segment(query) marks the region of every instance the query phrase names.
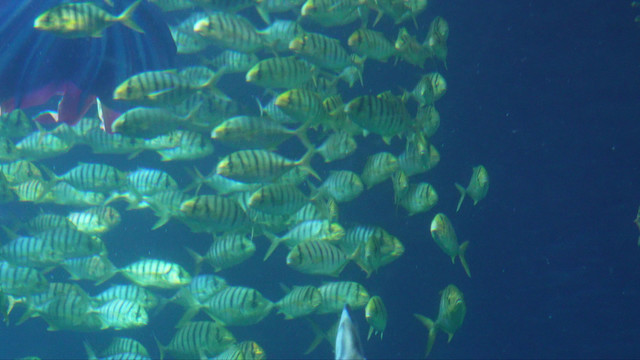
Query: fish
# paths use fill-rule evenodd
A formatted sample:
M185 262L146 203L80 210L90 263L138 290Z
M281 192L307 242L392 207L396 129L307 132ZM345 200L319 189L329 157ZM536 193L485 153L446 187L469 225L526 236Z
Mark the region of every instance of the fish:
M116 23L120 23L137 32L145 33L132 19L134 12L141 3L142 0L138 0L127 7L119 16L114 16L93 3L89 2L77 3L65 3L54 7L46 11L37 17L34 22L34 28L41 31L50 32L59 36L67 38L98 37L102 37L104 29Z
M62 38L52 33L35 29L33 20L48 10L68 2L61 0L23 0L18 2L3 2L0 6L0 18L2 22L0 37L3 41L0 47L3 56L0 60L0 105L3 113L20 108L24 109L43 104L54 98L60 98L56 111L48 111L38 114L34 120L41 123L59 123L76 124L99 99L105 109L103 121L108 122L116 118L115 114L107 110L121 111L123 107L110 99L116 85L131 75L144 71L175 68L176 48L167 25L162 19L159 9L145 1L138 3L132 19L144 33L140 33L124 26L111 26L104 30L102 37L86 39L82 38ZM126 0L114 0L113 12L121 13L133 2Z
M381 339L387 324L387 317L388 315L386 307L383 302L381 297L376 295L376 296L371 297L365 308L365 314L366 320L370 326L367 339L368 341L374 333L379 334Z
M358 330L351 318L348 305L345 304L343 308L338 327L335 344L335 353L334 360L365 360L362 344L359 335Z
M456 188L457 188L461 195L457 205L456 212L458 212L464 200L466 195L469 195L474 201L475 206L478 202L486 197L489 187L489 177L486 168L482 165L478 165L480 166L473 167L473 172L469 184L466 189L462 185L455 183Z
M471 278L470 271L464 255L468 246L469 242L467 241L458 246L458 241L452 224L448 217L442 213L437 213L434 217L431 223L430 230L433 239L444 252L451 257L452 263L454 263L456 256L460 258L460 261L468 277Z
M435 322L429 318L419 314L413 314L420 322L428 328L428 341L425 353L425 358L430 354L438 331L442 331L448 334L448 342L450 342L455 332L459 329L463 322L466 312L466 306L462 292L454 285L450 283L441 293L438 316Z

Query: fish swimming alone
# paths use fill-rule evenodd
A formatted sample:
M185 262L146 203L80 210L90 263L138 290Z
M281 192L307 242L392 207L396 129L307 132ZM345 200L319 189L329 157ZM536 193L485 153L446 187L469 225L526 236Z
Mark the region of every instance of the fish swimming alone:
M56 111L43 112L35 120L42 123L60 122L76 124L99 98L105 108L122 109L110 99L115 86L131 75L144 71L171 68L175 66L176 48L169 29L155 5L144 2L139 3L131 18L144 33L140 33L119 24L108 27L99 38L84 38L66 39L46 31L34 29L34 19L51 9L66 2L62 0L23 0L19 1L5 1L0 3L0 36L3 40L0 46L0 50L3 55L0 59L0 105L3 113L19 108L27 108L44 104L56 96L62 95ZM120 14L135 2L124 0L114 0L114 7L103 11ZM111 120L110 112L106 109L103 115Z

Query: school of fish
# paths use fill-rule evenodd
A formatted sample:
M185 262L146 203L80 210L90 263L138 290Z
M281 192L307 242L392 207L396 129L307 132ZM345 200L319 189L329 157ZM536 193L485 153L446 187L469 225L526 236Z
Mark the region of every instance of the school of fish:
M258 339L236 339L232 328L263 322L273 310L288 320L306 318L299 325L316 338L306 352L310 354L323 339L348 344L350 339L341 339L347 319L337 328L346 304L354 314L361 310L369 326L367 341L387 328L387 309L381 297L371 293L362 285L340 275L353 262L372 279L413 246L438 247L454 262L457 257L469 279L471 272L465 256L470 241L457 242L454 214L435 213L439 192L420 177L438 165L441 156L430 140L442 121L435 105L446 94L449 24L440 16L431 16L430 24L422 24L429 7L426 0L135 0L122 14L113 14L108 1L64 3L41 14L32 26L66 38L99 37L108 26L123 26L141 32L133 17L140 1L152 2L163 10L184 66L136 74L115 87L112 98L130 107L112 122L105 121L100 110L72 126L65 124L44 128L31 120L34 115L18 109L0 116L0 203L9 209L27 202L55 209L3 226L7 235L0 248L0 308L8 325L18 326L26 321L46 321L49 330L94 331L143 327L167 305L185 308L171 339L156 339L160 358L265 359L266 354ZM186 232L212 234L213 240L207 252L199 253L186 241L183 248L195 262L181 264L140 254L138 261L119 267L109 260L109 239L128 212L147 208L157 217L148 234L171 221L183 224ZM416 238L432 237L434 243L396 237L393 230L370 224L354 224L339 208L388 181L394 197L380 201L406 210L400 217L432 212L432 220ZM269 261L279 261L308 277L306 284L287 284L286 278L270 279L281 283L283 298L269 300L257 289L227 282L225 275L254 255ZM428 332L426 356L431 352L438 330L452 337L462 324L467 310L462 292L453 284L442 290L436 321L415 313ZM119 165L145 151L157 152L162 162L183 162L184 167L136 167L120 168L109 161L93 162L90 155L65 171L54 171L48 161L66 155L73 147L84 147ZM398 87L389 83L388 90L374 95L366 87L370 66L391 67L406 61L420 76L414 88L397 93ZM151 359L149 351L136 339L116 337L106 349L97 352L88 342L84 344L89 359ZM460 195L456 213L470 197L474 205L486 197L490 181L486 167L477 165L467 186L454 183ZM225 85L239 75L245 79L242 99L224 94ZM337 38L307 29L332 29L338 27L356 28L351 34ZM316 316L333 316L337 325L325 332L315 323ZM397 39L375 29L379 22L395 23ZM366 162L354 165L347 160L358 150L367 150ZM69 275L68 281L51 281L49 274L63 268ZM204 159L212 165L206 176L192 162ZM268 244L265 254L256 254L256 242ZM404 143L404 151L394 154L391 143ZM90 284L111 284L98 294ZM188 185L177 182L188 174L194 180ZM354 350L341 345L336 355ZM344 92L360 94L343 100Z

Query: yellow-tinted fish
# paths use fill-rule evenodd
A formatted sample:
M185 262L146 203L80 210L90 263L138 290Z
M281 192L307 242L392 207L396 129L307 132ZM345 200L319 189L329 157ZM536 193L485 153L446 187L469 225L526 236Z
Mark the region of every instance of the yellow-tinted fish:
M474 201L474 206L481 200L485 198L489 188L489 177L486 168L482 165L478 165L480 166L473 167L473 173L471 178L469 184L466 189L456 182L455 185L456 187L461 194L456 210L458 212L466 195L469 195Z
M448 334L448 342L450 342L453 336L462 324L466 313L466 306L462 292L454 285L448 285L441 293L441 297L438 316L435 322L432 320L420 314L413 314L419 321L428 328L429 332L428 342L425 354L426 358L431 351L438 331L442 331Z
M245 18L239 15L232 14L221 12L211 13L207 18L199 20L194 26L194 31L204 37L212 41L217 45L223 48L248 53L252 53L262 49L265 45L263 38L258 35L253 25Z
M298 167L319 179L317 173L310 167L309 163L314 153L313 149L309 151L298 161L291 160L275 153L264 150L241 150L230 154L225 157L217 164L216 173L230 179L248 183L271 183L293 168Z
M442 213L437 213L431 223L430 231L433 239L446 254L451 257L452 263L456 262L454 257L458 256L463 267L468 276L471 277L469 268L464 255L469 243L467 240L463 244L459 245L455 231L448 217Z
M376 295L376 296L371 297L365 308L365 314L366 320L370 327L367 339L368 341L373 334L380 334L381 340L385 329L387 324L387 310L383 302L381 297Z
M174 357L179 359L194 358L201 356L207 357L216 355L235 343L236 339L231 332L219 324L211 321L194 321L181 326L173 337L169 344L165 346L156 340L162 359L165 353L169 353Z
M101 37L104 29L118 22L140 33L144 32L132 19L135 10L143 0L138 0L132 4L118 16L113 16L91 2L77 3L68 3L62 4L46 11L35 19L34 28L43 31L51 32L59 36L68 38L91 37Z
M153 259L144 259L131 264L121 269L120 273L138 285L143 286L149 286L167 289L171 289L180 287L190 283L191 277L181 265L161 260Z

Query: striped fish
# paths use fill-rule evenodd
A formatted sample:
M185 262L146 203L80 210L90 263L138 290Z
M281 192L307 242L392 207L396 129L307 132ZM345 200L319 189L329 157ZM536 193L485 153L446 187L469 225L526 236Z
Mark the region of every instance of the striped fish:
M340 170L336 171L331 171L329 175L317 190L317 194L323 194L327 195L334 199L337 203L351 201L360 196L364 189L363 183L360 177L354 172L347 170ZM317 195L311 196L315 199Z
M49 326L47 330L51 331L62 330L87 331L96 331L104 328L103 323L96 311L91 308L89 301L86 297L75 292L69 292L52 298L51 300L35 307L34 311L39 315L47 322Z
M24 138L14 146L20 155L21 159L26 160L39 160L58 156L69 151L73 145L73 143L69 143L54 135L47 133L42 133L38 131L31 134Z
M275 215L290 215L296 212L309 201L308 197L296 187L288 185L276 184L269 184L261 188L253 193L250 198L249 205L252 208L265 213Z
M284 113L298 122L303 123L309 121L313 124L317 124L327 117L320 95L313 91L298 88L286 91L277 96L275 103L276 107L280 108Z
M213 296L205 305L204 310L210 317L228 326L244 326L258 323L268 315L274 304L263 296L259 291L252 288L236 286L230 286Z
M214 147L211 141L202 134L190 131L182 130L177 130L172 132L172 135L176 136L178 140L178 144L174 147L169 149L158 150L157 152L161 157L161 161L193 160L209 156L214 152Z
M248 341L241 342L230 347L219 355L214 358L220 360L224 359L243 360L262 360L266 359L266 355L264 349L258 344L254 341Z
M175 334L168 345L164 346L160 342L156 340L160 353L160 357L163 358L166 352L178 359L197 358L200 356L209 357L217 355L229 347L236 343L236 339L231 332L219 324L211 321L194 321L181 326Z
M0 261L0 292L10 295L19 296L27 295L46 290L48 286L48 282L40 272L32 268L12 265L9 263L4 261Z
M137 170L132 172L127 175L127 183L129 188L142 195L146 196L150 196L161 191L172 190L177 190L178 186L177 181L164 171L156 169L138 168Z
M76 258L69 258L61 262L60 264L71 276L70 280L84 280L95 281L97 285L98 285L114 276L118 271L117 269L106 256L96 255Z
M411 92L405 92L403 95L403 99L410 97L417 101L420 106L424 106L431 105L445 94L447 90L447 83L444 77L439 72L434 72L423 75Z
M285 20L279 19L275 21L268 27L262 30L256 31L264 40L267 46L269 46L273 51L280 52L289 52L289 43L297 37L305 34L306 32L297 21Z
M286 320L305 316L314 312L322 303L322 295L316 287L312 286L295 286L289 292L287 289L287 294L274 305L278 308L278 314L284 314Z
M101 206L99 207L93 207L81 212L73 212L68 214L67 218L78 231L92 235L104 233L109 231L120 223L121 217L120 213L115 208L108 206Z
M361 18L363 27L366 27L369 9L363 5L364 2L360 0L344 0L336 2L335 0L308 0L302 5L301 12L302 17L307 18L323 26L328 27L346 25Z
M56 180L64 181L76 188L80 190L89 191L107 192L112 190L116 190L122 187L126 184L126 173L121 171L114 167L106 164L94 163L80 163L76 166L61 176L55 176Z
M387 319L388 315L386 307L383 302L381 297L376 295L376 296L371 297L365 308L365 317L367 322L370 326L368 334L367 340L369 340L373 334L380 334L380 338L382 339L384 330L385 330L387 323Z
M211 131L211 138L224 143L235 148L242 149L252 148L253 149L274 149L292 136L297 136L303 144L309 148L312 146L306 136L307 124L303 125L295 130L290 130L279 123L268 118L249 116L238 116L227 119Z
M393 44L385 37L384 33L368 29L359 29L352 33L348 39L348 44L357 54L380 61L386 62L389 57L396 55L397 51Z
M51 213L41 213L27 221L27 222L19 225L19 230L23 230L32 235L36 233L63 227L66 228L71 227L71 224L65 216Z
M210 60L205 60L206 64L217 69L218 72L224 72L225 74L234 73L245 73L252 67L259 62L259 58L254 54L250 54L229 50L225 50L214 58Z
M233 50L245 53L253 53L263 48L265 44L262 37L257 34L256 30L250 21L241 16L222 12L216 12L211 14L206 18L202 19L194 25L194 31L205 38L210 40L221 48Z
M302 243L312 241L339 241L344 235L344 230L340 224L331 222L327 220L307 220L296 225L280 238L267 231L263 233L271 240L271 244L265 255L264 260L265 260L270 256L280 243L284 243L291 249Z
M446 62L448 51L447 42L449 34L449 26L446 20L439 16L431 22L427 36L424 43L429 47L435 58L441 60L445 64L445 68L447 67Z
M422 69L426 60L432 57L433 55L430 49L417 41L415 37L411 36L406 28L402 27L399 31L394 46L398 51L398 53L403 60Z
M115 23L119 23L138 32L143 33L144 31L137 25L133 19L134 12L143 0L137 0L123 11L120 15L114 16L110 14L92 2L74 3L65 3L57 6L46 11L35 19L34 28L43 31L50 32L59 36L67 38L96 37L101 37L105 29Z
M277 57L264 59L256 64L248 70L245 77L246 81L262 87L274 89L282 88L287 89L298 88L313 79L317 71L315 66L304 60L301 60L294 56L287 57Z
M101 205L105 200L105 195L99 192L87 191L82 191L77 189L65 182L59 182L52 187L48 193L46 193L42 200L44 202L49 202L61 205L79 206L81 207Z
M216 272L235 266L243 262L252 256L255 252L256 248L253 241L241 235L236 235L230 234L215 238L212 244L204 256L200 255L196 252L188 248L186 249L196 262L196 273L203 262L207 262L213 267Z
M307 34L294 38L289 44L289 49L300 56L322 68L338 72L349 66L362 63L362 60L352 57L340 43L338 40L318 33L305 33Z
M51 189L51 183L35 178L18 184L17 185L9 186L9 188L13 190L19 201L26 202L42 202L46 201L45 197Z
M213 232L240 231L249 232L252 226L251 221L247 215L235 200L214 195L198 195L182 203L180 207L180 211L182 216L178 218L188 226L195 232Z
M158 105L165 106L178 104L199 91L203 90L213 95L228 99L225 95L215 88L215 85L223 73L214 73L204 82L193 81L172 70L165 70L163 71L150 71L137 74L130 77L117 86L113 94L113 100L123 100L132 101L144 105Z
M101 357L115 356L119 354L132 354L139 355L143 357L150 357L150 356L147 350L140 342L136 340L131 338L119 337L114 337L111 342L100 354Z
M357 282L347 281L343 281L339 282L331 282L325 283L318 288L322 295L323 303L316 311L317 314L340 313L344 305L348 304L351 309L356 310L365 307L370 298L370 296L366 288Z
M330 135L321 146L316 149L316 150L324 159L326 163L346 158L354 152L357 148L357 144L354 138L349 134L345 132L337 132Z
M228 286L226 280L219 276L211 274L203 274L193 277L193 278L190 284L180 289L170 300L170 301L186 308L194 308L199 309L208 300L214 295ZM179 324L177 327L181 327Z
M37 166L30 162L25 160L17 160L17 161L6 163L0 163L0 173L4 173L3 174L9 184L18 184L35 178L42 179L42 174L40 170Z
M130 284L128 285L114 285L103 291L99 294L93 297L92 300L100 305L102 305L114 299L121 299L131 301L137 303L145 309L151 309L159 305L160 301L159 297L155 295L150 291L137 285Z
M384 181L391 176L392 173L400 169L397 158L392 154L388 152L380 152L368 157L361 176L362 181L367 187L368 190L373 186Z
M411 117L403 102L397 97L388 93L384 93L377 96L367 95L358 97L352 100L345 106L344 110L350 120L367 130L382 136L385 143L389 144L393 136L401 136L407 130L411 121Z
M189 284L192 278L187 271L178 264L156 259L143 259L122 268L119 272L124 276L138 285L145 287L149 286L167 289L174 289Z
M65 258L81 257L93 255L106 255L107 251L104 242L98 236L90 236L71 228L57 228L34 234L34 236L39 238L46 242L56 253L60 253Z
M118 330L134 328L148 325L148 315L145 309L139 304L130 300L118 299L112 299L97 309L96 310L98 315L102 322L102 328L113 328L114 330Z
M38 237L32 237L20 236L3 245L0 248L0 259L17 266L25 266L37 268L43 268L56 265L64 258L63 254L53 248L50 242L46 242Z
M303 273L310 274L325 275L337 277L348 263L351 257L342 252L339 248L327 241L321 240L319 241L307 241L299 244L292 248L287 256L287 265L296 270Z
M217 165L216 170L217 174L233 180L249 183L269 183L273 182L288 171L296 167L300 167L301 169L319 179L319 175L308 165L315 151L310 150L298 161L291 160L275 153L264 150L240 150L224 157Z
M411 184L406 192L399 200L399 204L409 212L409 216L422 212L430 211L437 203L439 198L437 193L434 188L430 184L423 182L416 184Z

